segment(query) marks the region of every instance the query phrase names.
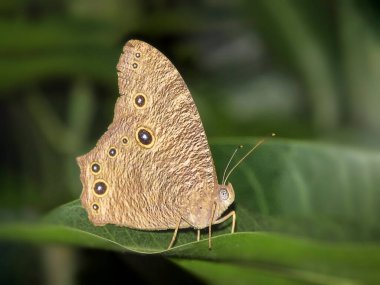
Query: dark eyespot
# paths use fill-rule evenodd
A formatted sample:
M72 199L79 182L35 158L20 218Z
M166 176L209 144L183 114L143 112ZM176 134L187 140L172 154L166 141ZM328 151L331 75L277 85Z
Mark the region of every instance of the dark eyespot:
M91 166L91 170L93 174L97 174L99 173L101 169L99 164L97 163L93 163Z
M153 139L151 134L148 130L144 129L140 129L138 132L138 138L141 144L146 145L147 145L151 144Z
M110 157L115 157L117 153L116 149L114 148L110 148L108 153Z
M92 206L93 210L98 211L99 209L99 208L98 204L94 203Z
M128 139L124 137L123 139L122 137L122 142L123 144L127 144L128 143Z
M132 66L135 70L138 66L138 64L137 63L133 63Z
M107 190L107 186L105 182L101 181L97 181L99 182L96 182L94 186L94 190L95 194L99 195L103 195L105 194Z
M225 188L221 188L223 189L220 189L219 195L221 200L225 201L226 200L229 198L229 194L227 190Z
M134 55L138 58L140 58L141 54L138 52Z
M140 107L140 108L144 106L146 101L145 96L141 94L138 94L135 98L135 102L136 106Z

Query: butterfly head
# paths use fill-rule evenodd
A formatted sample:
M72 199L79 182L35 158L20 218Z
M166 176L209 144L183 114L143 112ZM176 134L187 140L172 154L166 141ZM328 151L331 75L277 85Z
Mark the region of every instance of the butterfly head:
M228 208L234 201L235 197L235 195L233 187L231 183L226 184L228 185L223 184L217 186L217 190L215 194L216 195L215 200L219 207L219 210L222 212Z

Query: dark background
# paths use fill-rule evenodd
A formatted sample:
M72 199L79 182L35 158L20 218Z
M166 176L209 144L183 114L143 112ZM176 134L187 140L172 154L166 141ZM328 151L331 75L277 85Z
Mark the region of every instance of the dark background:
M380 79L379 4L375 1L302 1L250 0L228 1L166 1L78 0L74 1L19 0L0 2L0 132L1 136L0 185L0 217L1 221L22 220L35 220L56 206L79 197L81 189L75 157L90 150L112 120L114 104L118 95L116 65L124 43L133 38L144 40L158 48L173 62L185 79L197 105L210 141L217 137L235 137L262 136L275 132L281 137L313 141L322 141L364 149L378 149L380 140ZM191 276L162 258L147 258L143 256L126 256L110 252L56 247L35 247L18 244L1 244L0 284L15 284L100 284L119 277L123 280L157 283L196 282Z

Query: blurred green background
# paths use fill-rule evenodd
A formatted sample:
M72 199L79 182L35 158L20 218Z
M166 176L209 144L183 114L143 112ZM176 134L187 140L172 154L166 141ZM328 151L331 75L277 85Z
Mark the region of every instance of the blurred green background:
M280 137L312 141L320 141L378 152L380 139L380 55L379 24L380 6L377 1L326 0L320 1L282 0L195 1L153 0L142 1L100 0L51 1L45 0L18 0L0 2L0 131L1 135L0 188L0 221L35 220L56 206L79 197L81 189L75 157L90 150L112 120L114 104L118 95L116 65L124 43L133 38L143 40L158 48L171 60L183 76L194 98L210 141L219 137L238 137L261 136L276 132ZM200 281L163 259L136 256L127 260L115 253L92 250L63 248L50 246L41 247L1 243L0 284L98 284L106 282L108 274L124 278L128 276L131 281L151 283L158 280L138 271L133 264L142 263L158 274L163 272L157 265L170 268L173 280L162 279L166 284L174 280L190 284Z

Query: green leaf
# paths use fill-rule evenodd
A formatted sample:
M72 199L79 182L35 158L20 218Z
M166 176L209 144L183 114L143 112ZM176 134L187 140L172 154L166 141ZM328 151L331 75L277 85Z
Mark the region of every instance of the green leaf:
M180 231L176 245L172 250L165 250L174 231L148 232L113 226L94 227L88 220L86 213L78 200L59 207L37 224L10 224L0 227L0 239L39 242L53 242L104 249L145 253L160 253L210 283L227 284L236 278L242 283L309 284L379 284L380 277L377 272L380 265L380 226L376 219L380 214L380 201L379 178L380 154L334 146L282 140L277 139L267 143L241 164L231 178L236 193L237 233L229 234L231 221L213 227L213 249L209 251L207 245L207 231L203 232L201 243L196 241L196 233L192 229ZM213 141L212 149L220 178L225 164L236 143L248 143L240 155L244 154L256 140L251 139Z
M239 168L232 178L232 182L237 193L236 198L236 208L238 212L240 231L272 230L332 241L380 241L380 225L377 220L380 215L380 178L378 174L380 167L380 154L376 152L368 152L341 146L333 146L320 143L316 144L276 140L265 145L258 150L246 161ZM228 152L231 148L226 141L218 141L224 145L214 148L215 157L227 157ZM245 139L248 144L250 139Z

